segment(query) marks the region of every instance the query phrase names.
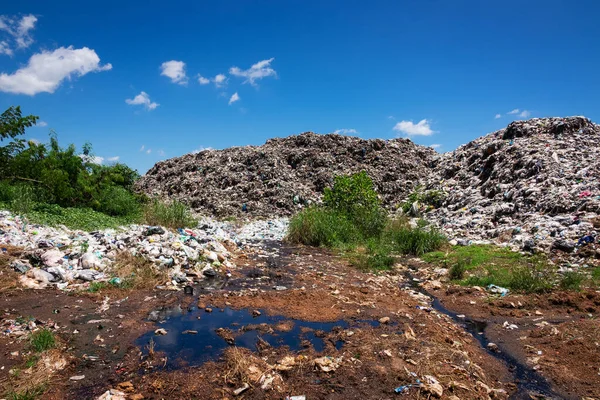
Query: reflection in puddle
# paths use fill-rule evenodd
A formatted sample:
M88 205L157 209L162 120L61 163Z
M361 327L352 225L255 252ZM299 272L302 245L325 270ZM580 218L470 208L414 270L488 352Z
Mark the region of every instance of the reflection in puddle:
M254 351L259 338L265 341L271 346L288 346L291 351L299 351L311 347L318 352L322 352L329 343L339 350L343 345L343 341L336 338L329 342L323 337L330 333L335 337L350 325L347 321L323 322L311 322L291 319L280 316L268 316L263 313L255 318L248 309L237 310L226 308L221 312L215 309L211 314L194 308L185 314L180 307L151 311L148 320L159 321L156 327L166 329L167 334L163 336L155 335L153 330L139 338L136 343L147 354L146 346L152 338L156 351L167 355L167 370L181 366L181 360L190 366L199 365L207 361L217 359L229 345L222 334L217 334L217 329L226 330L234 340L234 345L247 348ZM358 321L355 326L365 324L376 327L380 324L376 321ZM197 333L188 333L190 330Z

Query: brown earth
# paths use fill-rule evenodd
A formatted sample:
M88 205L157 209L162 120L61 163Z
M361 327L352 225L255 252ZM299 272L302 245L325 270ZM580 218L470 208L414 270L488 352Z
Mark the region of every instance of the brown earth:
M411 287L402 270L376 275L355 270L330 252L284 245L278 255L254 253L240 256L229 280L223 280L222 289L197 288L197 295L155 290L103 290L99 293L68 293L52 290L5 289L1 292L0 381L4 392L20 386L34 375L25 365L31 354L27 339L28 331L18 338L20 328L7 324L19 317L36 321L36 325L52 328L59 339L58 348L67 365L47 373L47 389L40 399L95 399L107 390L120 388L129 398L164 399L178 398L187 399L282 399L289 395L305 395L307 399L349 399L434 398L438 395L448 399L525 398L508 365L483 348L461 324L431 308L431 300ZM525 365L537 370L552 382L552 389L562 398L600 398L600 326L597 319L599 293L555 293L549 296L510 295L500 298L479 290L443 285L433 290L430 282L424 285L448 308L469 318L487 321L486 337ZM149 311L180 305L182 310L209 307L216 313L225 308L257 310L286 318L272 329L282 332L291 329L295 320L320 321L347 321L352 327L320 333L325 347L319 354L311 345L293 353L288 348L259 345L255 352L233 345L220 357L198 366L164 369L167 355L157 348L153 357L135 344L137 337L158 327L146 319ZM394 393L394 388L413 384L402 395ZM233 392L245 384L250 386L237 397ZM390 321L370 324L357 321L377 321L386 316ZM503 328L504 321L518 326L513 330ZM272 383L263 389L264 380L272 378ZM212 314L207 312L201 318L210 319ZM21 370L18 377L8 371ZM79 381L69 378L84 375Z

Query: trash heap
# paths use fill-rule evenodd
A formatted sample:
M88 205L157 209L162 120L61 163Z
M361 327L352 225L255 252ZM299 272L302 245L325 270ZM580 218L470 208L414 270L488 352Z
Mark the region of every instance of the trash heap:
M365 170L373 180L377 191L381 195L384 206L391 207L411 192L418 182L429 175L429 164L436 154L433 149L416 145L408 139L368 140L334 134L321 135L309 132L289 137L271 139L261 146L234 147L222 150L206 150L159 162L142 177L137 184L137 189L149 194L182 201L198 212L216 217L243 216L260 217L289 216L308 204L319 202L324 188L332 185L334 176Z
M54 285L61 289L94 281L113 281L112 269L120 252L128 252L134 256L140 256L152 262L155 268L167 271L171 281L165 283L167 287L175 288L219 274L226 275L235 266L231 260L234 253L249 242L266 238L281 239L287 227L286 220L267 221L243 227L239 237L236 229L233 225L204 218L195 229L180 229L175 233L158 226L131 225L118 230L110 229L93 232L87 232L29 224L24 220L6 211L0 211L0 252L7 252L7 245L23 248L23 255L20 259L12 261L11 268L21 273L20 281L23 286L36 289Z
M543 251L558 250L569 253L576 251L583 255L600 257L600 246L596 251L597 233L600 228L600 127L584 117L540 118L512 122L506 128L477 139L441 156L433 162L433 171L426 183L426 190L441 191L444 197L441 207L424 213L425 218L436 223L451 237L460 241L487 240L510 245L514 249L529 251Z

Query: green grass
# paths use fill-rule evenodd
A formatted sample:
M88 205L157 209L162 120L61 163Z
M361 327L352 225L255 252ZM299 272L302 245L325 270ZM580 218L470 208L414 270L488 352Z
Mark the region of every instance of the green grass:
M517 292L538 293L547 292L554 287L558 276L553 268L543 256L531 256L513 252L508 249L491 245L473 245L469 246L455 246L445 251L430 252L423 255L422 259L431 263L449 267L449 278L464 285L485 287L492 284L510 289ZM573 284L569 284L569 288L575 287Z
M53 348L56 344L56 340L55 336L53 332L47 329L42 329L32 333L30 337L30 344L33 350L37 352L42 352L49 349Z
M37 399L45 393L46 387L45 385L41 385L36 387L27 389L25 391L17 392L10 392L7 396L7 400L33 400Z
M597 282L600 283L600 267L596 267L592 270L591 275L592 279Z
M293 243L300 243L310 246L343 247L346 245L356 245L363 241L362 236L357 227L353 224L351 220L341 213L320 207L310 207L297 214L292 218L288 229L287 240Z
M436 228L421 225L415 228L411 227L407 224L400 220L394 220L389 222L382 234L381 240L389 243L389 246L397 253L420 256L426 253L434 251L442 247L446 242L446 238Z
M575 290L577 291L581 289L582 284L586 278L583 274L578 272L572 271L568 271L563 274L559 284L562 289L569 290Z
M30 368L36 365L40 358L38 355L34 355L30 357L29 357L26 362L25 364L25 368Z
M453 265L460 261L465 263L466 270L471 269L487 264L502 265L509 266L520 262L525 258L521 253L514 252L507 248L490 245L472 245L468 246L453 246L450 251L436 251L423 254L422 259L427 262L439 264Z
M193 218L188 207L184 204L177 201L173 201L168 203L162 202L157 199L153 199L144 207L144 222L149 225L158 225L175 229L187 227L194 227L198 224L197 220Z
M88 291L92 293L95 293L102 290L103 289L108 287L109 285L105 282L99 282L93 281L95 282L91 282L89 286Z

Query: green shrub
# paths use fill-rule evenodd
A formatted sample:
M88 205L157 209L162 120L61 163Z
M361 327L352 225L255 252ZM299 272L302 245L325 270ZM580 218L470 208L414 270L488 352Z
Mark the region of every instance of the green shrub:
M176 200L168 203L162 202L158 199L154 199L144 207L144 220L147 225L159 225L175 229L187 227L195 227L198 222L193 217L188 207L184 204Z
M53 332L48 329L42 329L32 333L30 337L30 344L33 350L37 352L41 352L53 348L56 344L56 340Z
M117 216L137 215L141 210L140 203L134 194L123 187L116 186L112 186L103 191L99 200L99 211L103 212L109 215Z
M343 244L350 244L359 242L362 238L358 229L344 214L321 207L314 206L306 209L297 214L291 219L288 231L287 240L292 243L299 243L311 246L326 246L330 247L339 246Z
M585 278L583 274L573 271L568 271L563 274L559 284L562 289L569 290L581 290L581 285Z
M424 191L422 187L418 186L414 191L410 193L406 200L401 204L401 208L404 213L408 213L413 203L418 202L429 206L433 208L437 208L441 207L444 201L446 196L444 192L439 190L430 190Z
M391 223L386 228L383 233L384 240L391 241L395 250L401 253L418 256L440 249L446 242L446 238L436 229L432 227L419 227L413 228L406 224L398 223Z
M460 280L464 279L465 274L467 270L468 261L460 259L455 263L454 263L449 270L449 278L452 280Z
M380 207L380 203L372 181L365 171L360 171L362 172L351 175L336 176L334 179L334 184L332 188L325 188L323 201L326 208L351 216L367 211L375 210Z
M40 385L38 386L21 391L17 392L8 392L8 400L35 400L42 396L46 390L46 385Z

